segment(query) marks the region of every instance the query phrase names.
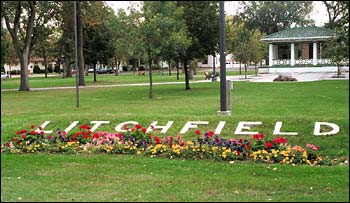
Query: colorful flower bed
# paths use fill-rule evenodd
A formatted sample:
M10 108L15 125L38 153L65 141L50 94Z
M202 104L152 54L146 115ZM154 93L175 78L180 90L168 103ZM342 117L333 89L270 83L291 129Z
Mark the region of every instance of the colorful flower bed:
M191 141L184 141L180 135L176 137L170 136L163 138L146 133L146 129L137 124L134 128L123 127L127 130L127 134L102 132L92 133L89 125L84 125L80 126L80 131L73 134L68 134L58 128L54 135L46 135L39 126L40 132L33 131L34 125L31 125L32 130L22 130L17 132L15 137L1 146L1 153L34 153L38 152L59 153L103 153L144 155L154 157L178 158L201 159L209 159L225 161L244 160L253 160L257 162L273 163L292 164L327 165L333 165L337 161L317 155L318 147L308 143L305 148L297 145L291 146L285 138L276 136L272 139L267 138L264 134L254 134L252 142L246 139L241 139L237 140L233 138L229 139L221 138L215 135L210 131L202 135L198 129L196 132L197 137Z

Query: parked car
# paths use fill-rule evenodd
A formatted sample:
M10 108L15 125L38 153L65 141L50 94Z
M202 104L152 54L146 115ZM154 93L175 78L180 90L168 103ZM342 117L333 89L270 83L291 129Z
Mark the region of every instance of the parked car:
M89 68L88 71L88 73L93 73L94 71L94 69L93 68Z
M99 69L95 71L99 74L109 73L113 73L113 70L110 68L106 68L104 69Z
M9 75L6 73L5 72L1 72L1 78L9 78Z

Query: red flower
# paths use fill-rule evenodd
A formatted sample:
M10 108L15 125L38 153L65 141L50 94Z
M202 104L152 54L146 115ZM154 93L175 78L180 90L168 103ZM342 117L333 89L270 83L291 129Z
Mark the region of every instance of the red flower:
M99 138L99 134L97 133L95 133L92 138L94 139L94 138L98 139Z
M183 140L180 144L180 146L184 146L185 144L185 142Z
M142 132L145 133L146 133L147 129L146 128L142 128Z
M238 151L236 151L237 156L240 156L240 152Z
M271 142L267 141L264 146L266 147L264 148L271 148L273 146Z
M92 133L89 129L88 132L89 135Z
M266 136L263 134L256 134L252 136L254 137L253 138L258 141L259 141Z
M89 135L85 135L83 136L84 138L85 139L89 138Z
M154 140L156 141L156 144L160 144L160 139L156 136L154 136Z
M154 127L155 126L151 125L151 129L154 129Z
M75 138L74 140L70 141L72 142L76 142Z
M210 131L208 133L209 138L210 136L211 138L214 134L214 132Z
M277 137L273 140L271 141L277 144L282 143L287 143L287 140L284 138L283 138L276 136Z
M62 135L66 136L64 135L68 134L64 131L62 133Z
M25 134L21 136L23 137L21 138L26 139L27 136Z
M40 135L44 135L44 132L42 131L41 130Z
M22 134L22 131L18 131L17 130L16 135Z
M82 132L76 132L74 136L74 137L78 137L81 133Z
M200 130L197 129L195 132L196 135L200 135L201 134Z
M35 127L32 123L31 125L31 129L35 128Z
M127 127L127 124L124 124L124 129L126 130L130 129Z
M47 139L48 137L48 139L52 139L52 135L48 135Z
M136 129L138 129L142 128L142 125L138 124L134 127L136 127Z
M36 132L32 130L30 132L31 135L36 135Z
M42 128L43 127L39 126L39 130L42 130Z

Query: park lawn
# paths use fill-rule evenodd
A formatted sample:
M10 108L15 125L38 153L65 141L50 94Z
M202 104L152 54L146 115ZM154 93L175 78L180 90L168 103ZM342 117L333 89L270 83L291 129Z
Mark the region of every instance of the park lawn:
M199 125L199 129L203 132L215 129L219 121L227 121L221 136L239 138L243 136L232 135L239 121L263 121L263 126L252 127L251 131L258 131L271 137L276 121L283 121L282 131L298 131L298 136L287 136L289 144L305 146L306 142L320 146L319 154L331 156L338 159L349 158L349 81L319 81L314 82L261 83L235 82L232 94L233 111L231 116L219 116L215 114L219 107L219 83L193 83L190 90L186 91L183 84L154 86L154 99L148 99L148 86L132 87L113 87L80 89L80 108L75 108L75 90L61 90L18 92L2 92L1 101L1 115L2 119L1 144L15 136L16 130L28 129L31 123L37 126L48 120L52 121L45 129L65 128L74 120L80 121L80 125L95 120L110 120L111 124L102 126L97 130L113 132L116 125L124 121L135 120L147 127L152 121L159 121L159 125L165 125L167 121L175 121L166 135L177 135L187 121L209 121L209 126ZM206 160L173 160L121 155L66 155L32 154L19 155L1 154L2 168L2 201L18 201L19 197L26 201L349 201L349 165L326 167L300 166L273 164L257 164L249 161L245 162L236 161L233 165L226 162L217 162ZM340 126L340 131L337 135L321 137L313 136L314 121L332 122ZM187 140L195 139L194 129L182 136ZM242 137L252 139L251 135Z
M81 154L77 155L29 154L16 155L12 154L2 154L1 183L1 201L53 201L57 202L66 201L70 202L81 201L105 202L114 201L148 201L152 202L167 201L222 201L257 201L320 202L349 201L349 166L316 167L301 165L259 164L251 162L241 162L237 161L233 164L226 162L219 162L207 160L194 160L154 158L126 155L87 155Z
M149 86L131 87L113 87L80 89L80 108L76 108L75 90L58 90L21 92L17 91L9 92L2 92L1 102L2 130L1 142L6 141L15 135L16 131L29 128L30 124L37 126L48 120L52 122L46 127L47 130L64 129L73 121L78 121L82 124L87 124L95 120L109 120L110 124L102 126L97 130L113 132L116 125L122 122L134 120L147 127L154 121L159 121L158 125L164 125L169 121L174 121L173 126L168 130L167 135L177 135L187 121L209 121L209 125L198 125L201 131L215 130L220 121L227 121L221 136L238 138L242 136L233 135L239 121L261 121L262 125L252 127L251 131L256 131L271 136L276 121L283 121L282 131L291 132L298 132L298 136L288 136L290 143L303 145L311 143L321 146L320 152L332 156L349 156L349 146L349 88L348 81L318 81L318 82L276 83L266 83L234 82L234 88L232 94L232 116L218 116L215 112L219 110L219 83L195 83L191 84L192 89L188 91L184 90L184 85L162 85L154 86L154 99L149 99ZM313 135L315 121L335 123L340 126L340 132L333 136L319 137ZM189 130L183 137L190 140L195 137L194 130ZM72 132L79 130L75 128Z
M94 82L94 78L92 73L85 77L85 82L86 86L104 85L125 84L149 83L149 76L147 70L145 75L139 76L137 71L134 75L133 72L121 72L119 76L115 76L114 74L96 74L96 82ZM42 76L30 77L29 82L30 88L37 88L58 87L62 87L75 86L76 82L75 75L71 78L63 78L59 75L54 76L45 78L43 73ZM164 76L160 71L156 71L152 74L153 78L153 83L168 82L184 82L185 75L181 72L179 76L179 80L177 80L176 71L169 75L167 71L164 72ZM10 79L1 79L1 89L18 89L20 84L20 78L12 78ZM192 81L204 80L205 78L203 71L198 71L194 77ZM227 75L239 75L239 71L227 71ZM253 71L247 71L247 74L253 74ZM244 71L241 71L242 77L244 76Z

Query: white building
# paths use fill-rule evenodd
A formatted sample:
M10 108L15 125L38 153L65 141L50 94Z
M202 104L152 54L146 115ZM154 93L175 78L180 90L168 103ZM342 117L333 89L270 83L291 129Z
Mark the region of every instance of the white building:
M42 70L45 70L44 61L44 59L42 58L31 58L30 63L29 61L28 67L29 73L33 73L34 66L38 65L37 66ZM20 65L19 63L15 65L4 64L5 71L6 73L10 71L17 70L21 70ZM53 61L49 61L48 63L48 67L51 63L53 70L57 62ZM62 63L61 65L60 63L60 68L63 69Z
M214 58L212 55L208 55L207 57L208 58L203 61L197 63L198 67L211 68L212 68L214 64L213 62L215 62L215 67L218 68L220 67L220 54L216 54L216 55ZM232 54L228 54L227 56L226 54L226 68L233 68L234 64L233 56Z

